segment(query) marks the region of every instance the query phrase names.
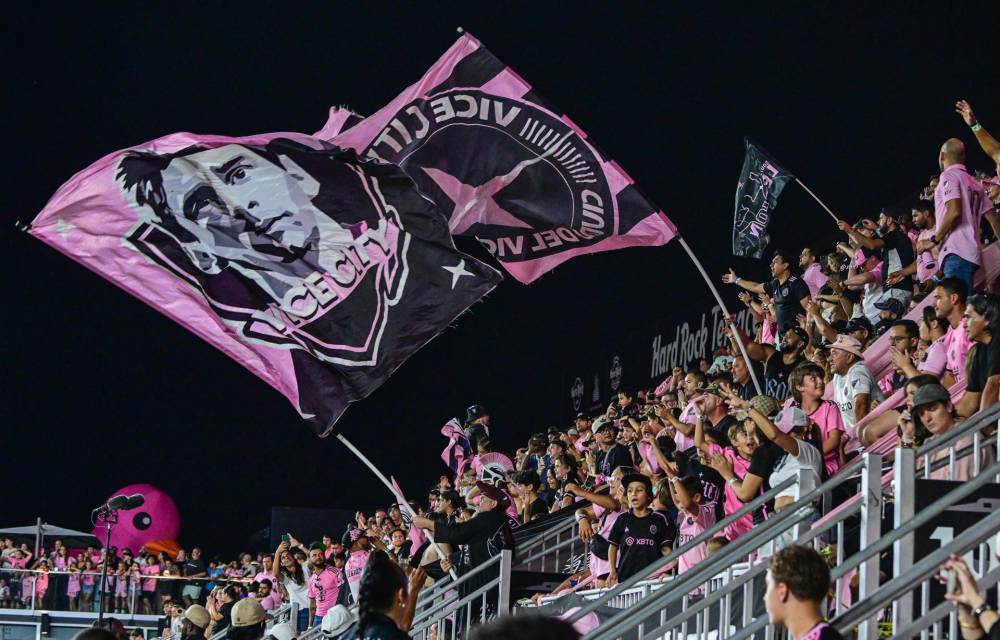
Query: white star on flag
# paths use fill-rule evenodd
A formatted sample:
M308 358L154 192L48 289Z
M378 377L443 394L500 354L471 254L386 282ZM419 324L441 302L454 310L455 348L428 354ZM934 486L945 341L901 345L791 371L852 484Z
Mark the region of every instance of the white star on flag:
M471 276L475 275L465 269L465 262L463 258L457 265L449 267L449 266L441 267L452 274L452 280L451 289L454 290L460 278L464 276Z
M59 234L64 242L67 240L70 231L76 228L74 224L68 223L61 217L57 221L55 227L56 232Z

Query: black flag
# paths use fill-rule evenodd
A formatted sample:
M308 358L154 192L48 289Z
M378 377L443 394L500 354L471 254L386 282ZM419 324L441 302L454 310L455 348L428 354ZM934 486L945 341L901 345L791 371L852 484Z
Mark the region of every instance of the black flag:
M733 254L737 256L749 256L760 258L770 239L767 230L772 212L776 206L778 198L787 183L794 178L792 174L778 165L764 149L745 139L746 154L736 192L733 237Z

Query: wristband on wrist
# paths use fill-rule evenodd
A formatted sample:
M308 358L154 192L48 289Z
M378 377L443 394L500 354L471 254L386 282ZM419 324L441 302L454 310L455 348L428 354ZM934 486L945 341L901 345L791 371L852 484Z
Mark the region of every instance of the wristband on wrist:
M972 610L972 614L977 618L987 611L989 611L993 609L989 602L983 602L981 605L973 609Z
M739 285L740 281L741 283L741 279L740 277L736 277L734 280L734 284Z
M971 126L971 130L973 133L977 133L983 129L982 125L981 124L977 122L977 123Z

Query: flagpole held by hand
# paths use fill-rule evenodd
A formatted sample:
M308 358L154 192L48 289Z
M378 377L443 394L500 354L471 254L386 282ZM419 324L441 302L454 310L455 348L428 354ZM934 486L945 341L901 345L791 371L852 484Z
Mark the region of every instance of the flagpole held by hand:
M837 223L838 219L837 216L805 185L797 178L795 178L795 182L809 194Z
M697 257L686 242L683 236L677 234L677 239L686 252L702 276L715 298L725 318L731 315L714 284L708 275ZM763 390L756 376L752 362L748 356L744 342L739 332L733 330L733 335L740 349L740 351L747 365L748 370L756 391L758 395L763 395Z
M399 493L384 474L358 449L347 439L339 433L335 436L377 476L388 489L396 499L401 509L410 516L411 520L417 516L403 496ZM424 530L424 532L432 546L438 554L440 558L446 558L447 556L435 541L430 531ZM458 577L453 567L448 571L453 580L457 581Z

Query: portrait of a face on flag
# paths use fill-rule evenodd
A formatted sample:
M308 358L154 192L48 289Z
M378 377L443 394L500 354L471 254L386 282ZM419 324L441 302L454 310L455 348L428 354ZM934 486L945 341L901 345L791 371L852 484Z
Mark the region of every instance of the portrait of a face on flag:
M412 354L500 281L497 271L454 249L444 216L417 193L408 177L392 166L359 160L354 154L301 134L275 134L243 139L177 134L106 156L61 187L32 225L31 233L117 284L209 341L283 393L320 434L328 432L350 402L366 397Z

